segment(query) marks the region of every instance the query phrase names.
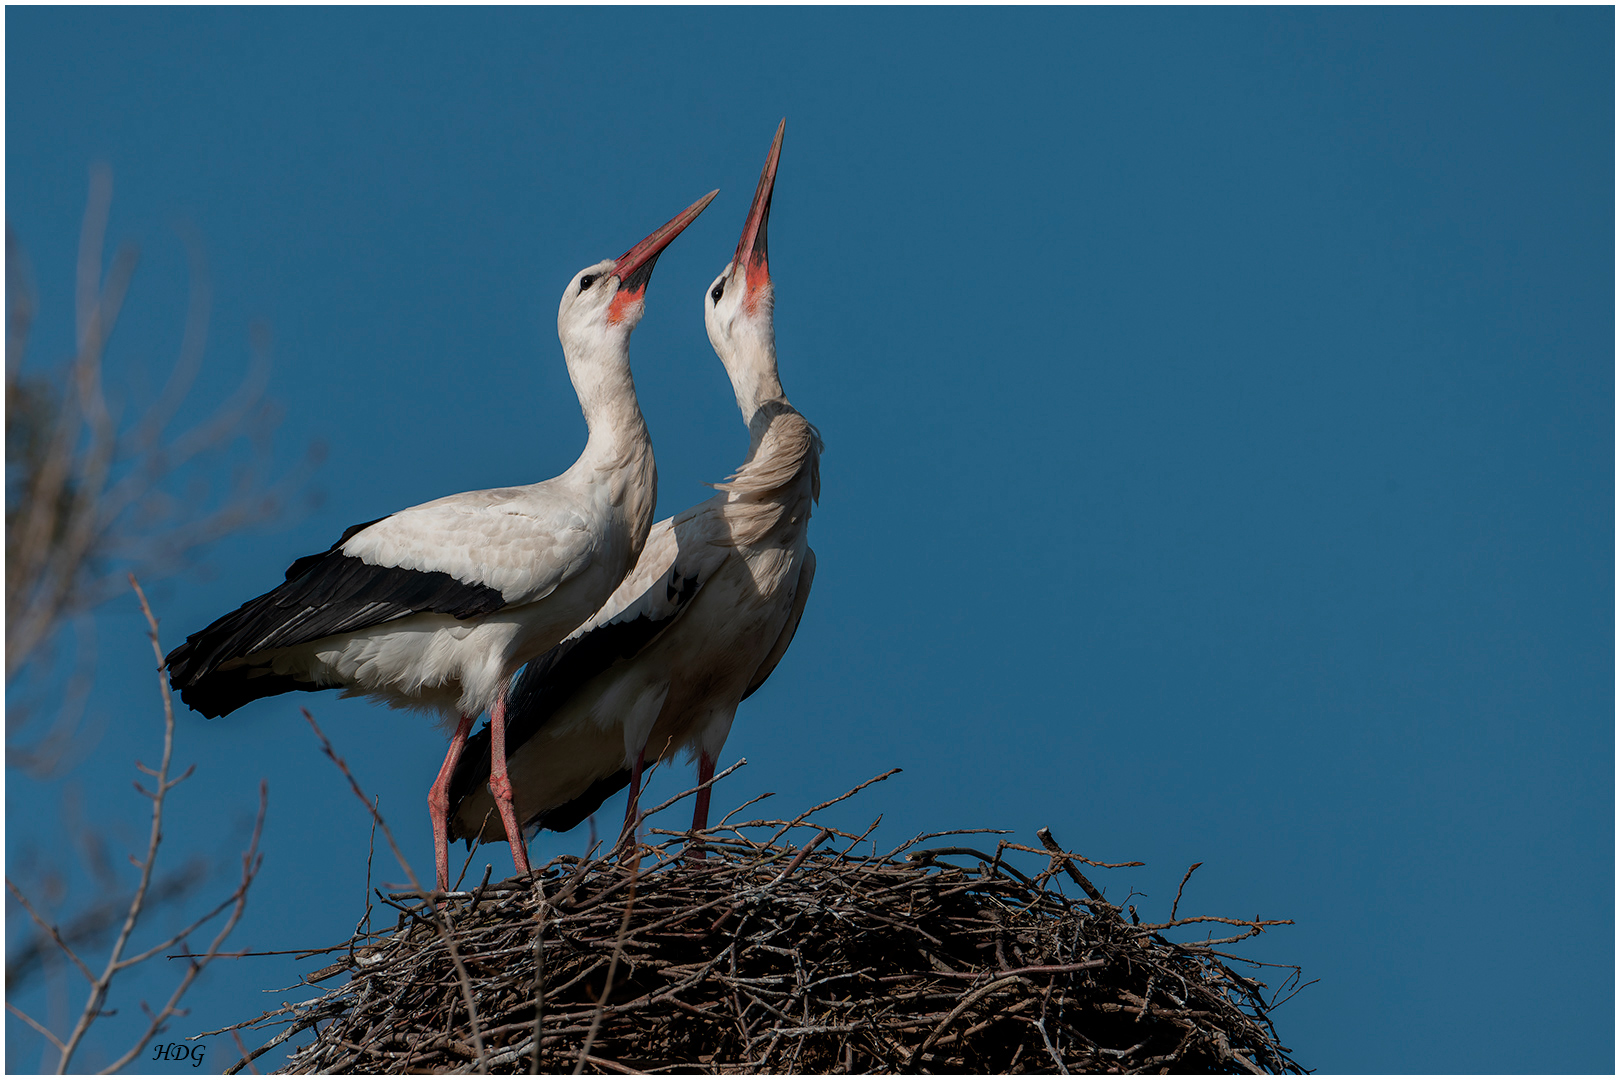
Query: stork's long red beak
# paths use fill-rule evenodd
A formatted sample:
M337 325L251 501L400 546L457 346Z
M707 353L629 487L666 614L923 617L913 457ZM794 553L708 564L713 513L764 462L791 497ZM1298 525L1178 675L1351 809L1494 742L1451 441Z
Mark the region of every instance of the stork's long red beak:
M705 195L621 256L613 272L620 280L620 288L612 303L615 309L640 297L646 287L657 259L661 253L707 206L718 195L718 189Z
M780 123L766 160L733 262L746 267L746 294L751 302L757 290L769 282L767 228L773 189L785 132L785 117Z

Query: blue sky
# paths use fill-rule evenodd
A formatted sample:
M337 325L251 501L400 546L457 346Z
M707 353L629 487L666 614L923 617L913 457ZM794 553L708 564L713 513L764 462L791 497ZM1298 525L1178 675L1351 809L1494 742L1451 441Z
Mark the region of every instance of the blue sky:
M1275 1017L1300 1062L1325 1071L1613 1071L1613 13L1609 8L966 10L9 9L6 14L7 219L30 258L41 304L31 363L69 351L73 263L89 165L105 161L116 178L110 239L138 241L144 258L108 359L114 373L162 367L178 346L185 308L184 221L205 238L214 299L208 368L191 408L220 400L246 362L252 321L271 328L282 466L323 443L319 506L214 546L200 571L153 586L167 646L275 582L292 558L327 547L345 526L454 491L540 480L567 467L585 435L554 336L555 301L574 270L620 252L710 187L722 195L660 260L632 356L659 463L661 515L698 501L741 460L747 439L700 322L703 289L729 258L776 120L789 120L770 229L783 383L826 439L815 594L789 658L741 712L723 759L750 758L719 803L771 789L781 810L798 810L897 764L906 769L846 811L894 836L950 827L1050 828L1091 858L1147 862L1104 879L1111 895L1166 912L1185 867L1202 860L1182 909L1296 919L1252 949L1320 980ZM297 715L308 704L372 791L419 869L432 859L424 801L445 743L423 719L324 694L266 700L221 721L182 718L179 758L199 771L175 796L172 851L220 853L219 890L261 776L272 790L265 870L236 943L260 950L329 944L354 926L365 880L366 820ZM158 729L149 654L130 600L102 610L94 711L107 730L76 775L84 809L134 848L144 834L131 759L152 754ZM307 964L266 957L219 966L173 1034L219 1026L279 1001ZM55 844L58 791L12 775L6 790L8 864ZM81 1065L111 1050L138 1009L129 995ZM8 1017L8 1067L35 1068L34 1041ZM581 846L573 834L536 843L538 858ZM233 1059L215 1038L207 1067Z

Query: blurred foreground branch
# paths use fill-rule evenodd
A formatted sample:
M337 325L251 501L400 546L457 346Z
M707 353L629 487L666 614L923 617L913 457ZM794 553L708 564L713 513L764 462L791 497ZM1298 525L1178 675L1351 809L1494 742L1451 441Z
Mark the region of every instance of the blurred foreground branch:
M130 941L147 910L162 840L164 815L169 792L190 777L194 767L171 779L175 721L157 622L133 574L129 580L140 600L157 666L164 721L163 751L157 769L136 762L137 769L152 780L150 790L137 781L136 789L151 802L151 823L145 856L136 863L140 878L124 915L117 938L98 974L92 969L55 925L46 920L22 890L7 877L7 887L42 932L89 983L88 999L68 1034L61 1036L8 1000L7 1008L45 1038L59 1052L55 1072L66 1073L91 1028L101 1018L115 978L178 944L185 950L188 937L221 914L230 911L203 954L188 958L186 969L167 1001L155 1012L145 1008L150 1023L130 1047L102 1071L112 1074L127 1066L180 1010L180 1003L196 979L220 953L221 948L245 911L248 892L263 862L259 847L267 805L267 787L261 780L257 815L250 843L241 857L241 874L236 889L217 906L181 930L141 952L129 954Z
M37 306L24 255L8 223L6 238L7 282L6 397L7 453L6 550L6 663L8 744L32 716L14 697L15 681L32 663L40 667L46 696L58 704L50 729L8 749L8 763L40 776L55 773L79 738L79 720L93 662L86 621L77 623L75 667L64 681L55 670L52 653L66 623L123 590L123 575L134 570L150 580L181 569L201 546L277 514L303 485L316 456L278 479L271 476L269 438L278 417L265 397L268 369L268 336L260 327L252 334L252 360L236 391L213 412L179 433L169 431L202 369L209 322L209 279L201 243L186 233L191 266L189 307L179 353L160 392L138 416L124 418L109 397L105 368L106 347L119 319L138 259L134 246L119 247L104 275L102 269L112 190L110 173L94 169L80 236L76 277L74 354L58 368L27 368L23 360ZM210 493L206 477L239 438L250 445L223 491ZM171 490L182 478L191 486L184 493Z

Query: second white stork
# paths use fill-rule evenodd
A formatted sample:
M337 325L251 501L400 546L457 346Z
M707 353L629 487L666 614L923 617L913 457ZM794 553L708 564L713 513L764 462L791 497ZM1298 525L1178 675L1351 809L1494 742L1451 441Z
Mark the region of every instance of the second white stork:
M502 742L509 680L525 663L552 648L608 598L643 551L656 501L656 473L650 437L636 398L628 354L629 336L644 313L644 294L658 255L715 197L712 191L620 257L590 266L572 277L559 305L558 330L567 366L590 432L584 451L566 473L541 483L455 494L349 528L328 551L298 559L286 571L284 583L192 635L167 657L171 681L186 703L205 716L220 717L255 699L294 690L344 689L345 696L363 695L391 706L434 710L455 734L430 796L438 885L448 885L448 844L444 828L447 787L476 716L488 709L493 739ZM498 769L490 783L517 870L528 871L527 859L504 771Z
M774 289L768 265L767 227L785 120L776 133L734 258L712 285L705 299L705 327L730 380L751 440L747 460L715 497L655 526L634 570L593 618L555 649L529 666L516 683L505 741L518 820L559 832L573 827L628 783L627 825L635 821L641 774L647 762L684 750L697 759L700 784L710 779L740 703L762 685L782 659L799 625L816 567L806 536L813 502L819 498L820 434L789 402L779 380L774 331ZM451 834L497 840L486 781L502 750L481 730L451 781ZM693 828L706 828L710 789L698 795Z

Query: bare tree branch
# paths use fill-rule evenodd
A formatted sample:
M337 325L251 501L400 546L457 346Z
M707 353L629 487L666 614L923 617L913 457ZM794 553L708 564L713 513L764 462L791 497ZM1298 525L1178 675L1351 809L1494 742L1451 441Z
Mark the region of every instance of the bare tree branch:
M89 998L64 1046L57 1072L65 1073L73 1055L100 1011L113 978L119 969L119 961L140 917L162 837L163 812L167 795L172 786L168 779L173 750L174 716L163 653L159 642L157 622L137 581L131 573L130 581L138 596L149 627L149 636L158 666L158 678L164 718L164 739L162 756L152 797L152 817L146 856L140 864L140 880L123 924L101 976L94 980Z
M107 247L113 188L110 170L100 165L91 171L72 282L73 351L59 363L27 364L25 355L38 307L27 259L9 225L6 232L6 606L7 764L42 780L58 777L88 754L106 717L87 707L96 661L93 609L133 584L135 571L150 580L185 567L205 544L277 514L300 494L319 455L314 450L292 470L272 469L269 437L280 416L268 402L269 334L261 327L251 328L249 364L223 404L188 415L187 402L207 359L212 289L204 248L194 227L179 230L189 259L188 294L181 342L156 395L143 392L129 406L130 376L116 366L108 350L139 262L134 246ZM133 949L134 935L159 906L179 902L206 876L195 859L179 872L157 873L168 793L191 774L173 775L174 719L154 615L136 584L156 660L166 728L161 762L135 787L153 803L144 857L130 856L139 876L132 893L119 888L100 833L74 829L93 887L68 892L69 875L48 853L27 876L7 883L38 928L7 961L7 987L37 970L44 973L50 1007L38 1029L48 1037L59 1071L70 1069L92 1025L102 1016L114 976L146 962L224 914L215 947L192 962L166 1005L149 1015L152 1031L160 1030L241 916L248 887L256 875L263 802L235 892L205 915L153 948ZM58 997L68 991L65 961L71 961L90 982L89 996L75 1016ZM100 950L110 938L105 965L95 969L81 958L88 944Z
M6 1004L7 1009L42 1035L60 1051L64 1048L61 1040L48 1029L9 1001Z
M56 930L56 934L46 932L38 934L8 957L6 968L7 992L13 992L37 970L43 957L60 946L94 945L118 924L130 901L128 894L119 894L93 905ZM201 857L194 857L178 871L159 877L149 890L146 901L149 909L155 904L176 901L192 893L207 878L207 864ZM8 887L17 888L8 881Z
M123 1056L100 1072L107 1074L116 1073L132 1061L142 1050L148 1041L158 1033L167 1019L178 1012L179 1003L194 981L212 961L221 955L221 946L235 928L245 909L249 889L262 865L262 856L258 850L267 809L267 783L261 780L259 805L254 829L248 849L243 853L241 878L236 891L229 900L234 905L230 916L217 933L203 957L189 962L187 971L162 1009L153 1017L147 1029ZM222 905L208 919L222 909Z
M47 934L66 956L76 965L89 981L94 982L95 977L89 968L68 945L56 927L45 922L19 888L7 876L6 881L7 887L25 909L38 927Z
M268 334L257 327L250 337L251 362L231 398L178 435L166 435L199 374L205 353L211 292L206 259L194 230L181 231L190 259L190 297L179 353L156 400L122 427L108 402L104 366L107 344L113 334L138 260L134 247L121 247L102 274L112 190L110 172L100 167L93 171L81 229L75 287L75 355L59 370L26 371L22 360L35 308L22 254L8 227L6 642L7 689L25 670L36 667L40 680L52 680L47 658L67 618L94 608L122 591L124 574L132 570L149 579L180 570L200 548L234 531L274 516L302 490L318 454L313 448L305 463L274 479L266 436L276 420L264 397L268 386ZM37 773L51 773L75 738L84 695L70 695L47 732L27 747L11 747L10 763ZM183 469L246 438L251 444L246 464L212 496L207 489L181 498L165 490ZM17 716L8 716L8 738L32 712L12 701Z
M155 780L150 791L143 791L152 802L152 817L145 858L139 862L140 880L128 906L121 929L99 976L93 974L51 927L50 932L62 951L74 960L92 984L89 997L67 1039L50 1038L60 1051L56 1072L66 1073L91 1026L104 1014L102 1010L114 978L123 971L151 957L234 904L233 910L200 960L190 960L186 972L161 1010L151 1015L148 1027L134 1046L105 1071L114 1072L127 1065L178 1010L180 1001L197 977L219 953L220 947L236 926L244 910L249 889L263 861L258 851L267 805L267 786L261 781L259 807L251 842L242 857L242 877L231 897L185 931L154 948L127 958L124 953L145 909L162 839L164 810L168 793L191 774L191 768L175 779L169 778L173 755L174 715L166 674L157 621L134 574L129 575L148 625L148 635L155 656L164 718L164 745L160 765L155 769L137 765ZM13 894L34 914L22 892L12 886Z

